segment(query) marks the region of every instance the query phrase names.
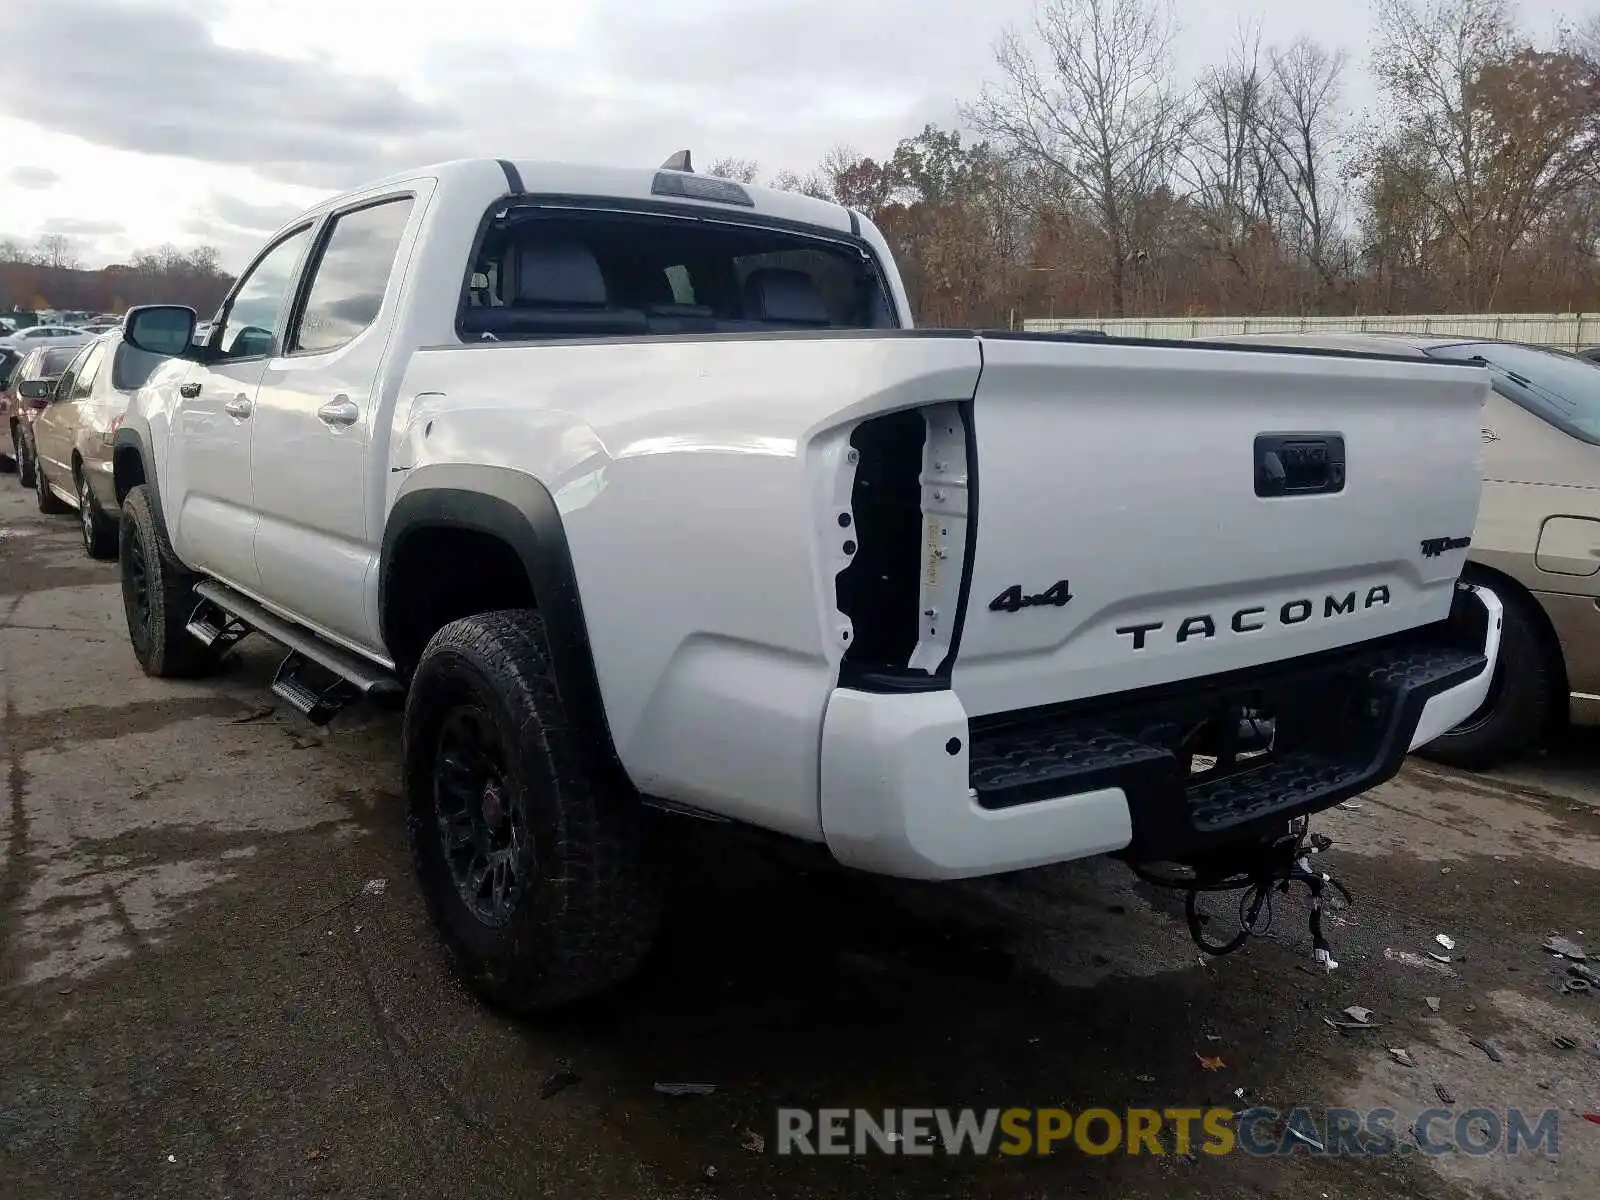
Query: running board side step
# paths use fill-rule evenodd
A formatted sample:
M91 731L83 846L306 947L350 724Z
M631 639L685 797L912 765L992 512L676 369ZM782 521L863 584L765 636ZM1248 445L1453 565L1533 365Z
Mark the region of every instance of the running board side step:
M324 724L346 704L360 697L382 700L396 700L404 694L399 681L378 666L325 641L301 627L274 614L246 596L212 580L204 580L194 588L203 601L189 624L190 632L204 641L211 630L221 628L215 642L236 626L260 633L290 650L274 678L272 692L316 724ZM219 610L227 622L218 627L209 606Z
M187 632L206 646L224 653L250 633L250 628L209 599L202 599L194 610L186 626Z

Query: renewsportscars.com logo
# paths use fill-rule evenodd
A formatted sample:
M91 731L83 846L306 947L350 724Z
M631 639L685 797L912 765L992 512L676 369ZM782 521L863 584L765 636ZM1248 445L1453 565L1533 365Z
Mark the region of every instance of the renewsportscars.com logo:
M1115 1110L1097 1107L1077 1112L1061 1108L955 1109L778 1109L776 1151L780 1155L860 1156L869 1154L1007 1156L1046 1155L1071 1149L1088 1155L1247 1154L1255 1156L1283 1156L1298 1153L1341 1156L1441 1155L1459 1153L1475 1156L1537 1152L1553 1157L1559 1154L1559 1111L1430 1108L1407 1120L1396 1109L1296 1108L1285 1114L1263 1106L1238 1112L1225 1107Z

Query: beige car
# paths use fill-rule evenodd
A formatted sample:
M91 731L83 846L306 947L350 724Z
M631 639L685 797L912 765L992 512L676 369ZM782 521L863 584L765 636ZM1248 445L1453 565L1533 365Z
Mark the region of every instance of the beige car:
M34 416L29 434L32 464L39 511L49 514L78 510L85 549L92 558L109 558L117 554L118 506L112 473L112 440L131 398L162 359L123 342L120 332L111 332L85 345L63 372L48 404Z
M1600 366L1581 357L1514 342L1403 334L1331 333L1233 335L1205 340L1313 347L1485 363L1494 386L1483 416L1484 492L1464 577L1492 588L1505 606L1502 650L1489 698L1477 714L1418 753L1458 766L1482 769L1527 748L1564 723L1600 723ZM1426 469L1426 447L1416 447L1418 469Z

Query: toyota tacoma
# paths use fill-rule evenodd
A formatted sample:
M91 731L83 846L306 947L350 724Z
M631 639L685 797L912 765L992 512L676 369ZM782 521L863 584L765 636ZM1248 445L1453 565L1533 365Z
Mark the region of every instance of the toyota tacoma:
M140 390L114 436L120 563L131 646L151 676L197 676L251 632L285 647L274 692L316 722L361 696L404 704L404 791L420 888L462 975L487 998L525 1011L576 1000L626 977L649 948L661 908L648 816L662 812L733 822L817 846L851 869L926 880L984 876L1110 853L1137 865L1247 862L1308 816L1391 777L1409 749L1452 727L1483 702L1499 637L1498 602L1458 581L1479 502L1482 367L1377 355L916 327L886 240L864 215L829 202L695 174L685 153L655 171L484 159L421 168L319 204L270 239L199 338L191 309L148 305L126 315L126 340L169 358Z

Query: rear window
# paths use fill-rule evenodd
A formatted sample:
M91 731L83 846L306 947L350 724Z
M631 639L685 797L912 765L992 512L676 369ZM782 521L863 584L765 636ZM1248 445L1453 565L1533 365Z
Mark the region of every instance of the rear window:
M707 220L648 214L578 212L570 209L512 208L493 217L471 268L458 326L464 340L489 340L885 328L896 324L880 268L864 247L851 240L732 220Z
M35 377L44 378L59 376L82 349L81 344L68 347L52 347L43 351L34 368Z
M1600 444L1600 366L1571 355L1519 344L1486 342L1461 344L1429 349L1430 356L1458 361L1481 361L1489 367L1495 391L1583 441Z

